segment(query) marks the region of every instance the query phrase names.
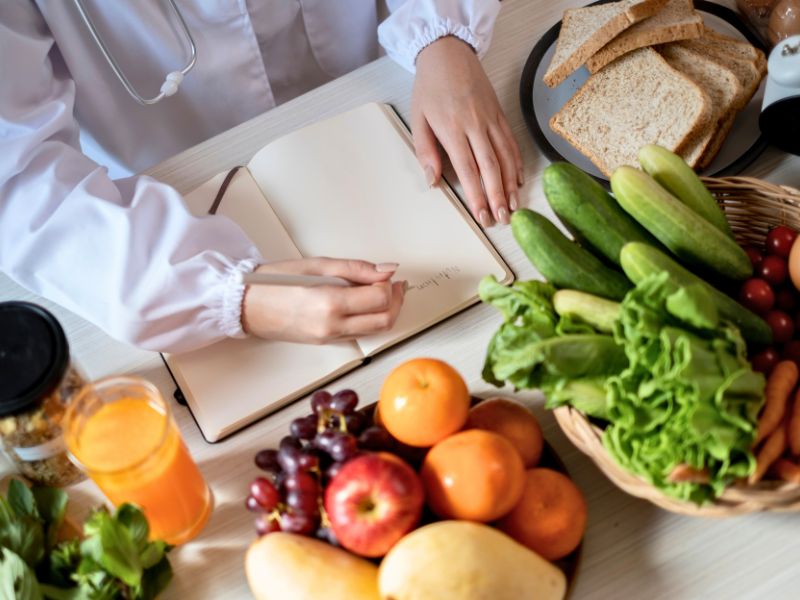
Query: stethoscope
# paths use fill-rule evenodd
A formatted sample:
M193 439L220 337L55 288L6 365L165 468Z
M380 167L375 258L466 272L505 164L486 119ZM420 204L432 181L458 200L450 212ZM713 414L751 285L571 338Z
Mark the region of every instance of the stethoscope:
M144 98L138 93L129 81L109 51L99 34L91 18L86 11L82 0L73 0L83 20L100 50L111 68L126 90L136 101L143 105L152 105L166 97L171 96L177 92L178 88L184 77L194 66L196 62L196 45L183 16L174 0L168 0L188 40L190 48L190 58L187 64L181 70L168 73L158 95L152 98Z

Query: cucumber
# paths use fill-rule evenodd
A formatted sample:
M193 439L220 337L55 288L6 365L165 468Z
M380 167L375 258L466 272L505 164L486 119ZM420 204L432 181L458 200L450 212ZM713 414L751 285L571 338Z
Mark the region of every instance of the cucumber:
M544 216L528 209L519 209L512 214L511 224L514 237L534 267L555 287L576 289L607 298L618 300L622 298L631 286L629 281L619 272L612 270L601 263L599 259L567 238Z
M752 275L752 265L745 251L729 237L674 197L646 173L633 167L621 166L611 176L611 186L615 196L620 205L680 259L688 264L706 269L731 279L742 280Z
M575 290L564 289L556 292L552 299L555 310L558 315L576 317L582 322L590 325L600 332L613 333L614 324L619 316L620 303L612 301Z
M708 292L721 316L735 323L739 328L746 341L764 346L772 342L772 334L769 325L757 315L681 266L666 254L656 248L640 243L630 243L623 247L621 254L621 264L624 271L631 281L638 283L652 273L669 272L672 279L677 285L684 286L699 284Z
M614 264L619 265L619 252L624 244L631 241L636 241L659 245L658 241L625 212L607 191L595 180L576 166L565 162L550 164L543 172L543 187L546 198L555 213L568 230L598 253Z
M729 237L733 238L732 232L724 212L712 195L695 172L681 157L661 146L650 144L641 148L638 156L639 162L643 170L650 175L663 187L678 199Z

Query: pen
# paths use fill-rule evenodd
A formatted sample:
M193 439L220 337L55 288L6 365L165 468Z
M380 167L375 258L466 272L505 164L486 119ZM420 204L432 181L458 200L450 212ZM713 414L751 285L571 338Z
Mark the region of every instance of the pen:
M247 285L259 284L266 285L291 286L301 286L306 287L327 285L328 286L348 286L353 285L347 280L339 277L312 275L302 275L258 272L244 273L240 273L241 282Z

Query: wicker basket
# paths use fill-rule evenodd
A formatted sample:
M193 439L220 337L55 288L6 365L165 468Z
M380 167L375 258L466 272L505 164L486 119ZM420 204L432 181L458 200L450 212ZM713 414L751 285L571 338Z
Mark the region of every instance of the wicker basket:
M751 486L736 484L729 487L715 502L701 506L667 496L649 483L619 466L607 452L602 443L602 430L588 420L582 413L568 406L562 406L553 411L560 428L575 446L590 458L611 481L627 493L647 500L671 512L695 516L725 517L761 511L800 511L800 485L778 481L764 481ZM777 225L784 224L800 230L800 191L747 177L728 177L724 178L703 178L704 182L725 210L737 241L758 246L762 245L769 229Z

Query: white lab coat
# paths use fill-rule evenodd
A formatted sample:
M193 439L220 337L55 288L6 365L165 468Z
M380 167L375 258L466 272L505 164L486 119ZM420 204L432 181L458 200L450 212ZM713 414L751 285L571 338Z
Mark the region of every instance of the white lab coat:
M378 28L377 0L178 0L197 47L197 65L186 77L177 94L152 106L140 106L128 95L93 42L73 3L66 0L1 0L0 5L0 269L23 286L62 305L121 339L143 348L171 352L187 351L224 338L244 336L240 323L243 288L236 275L266 260L237 226L223 217L195 218L187 212L177 191L148 177L111 177L138 172L172 155L378 57L378 40L394 60L411 71L418 51L441 36L456 35L474 47L480 56L488 48L499 0L387 0L392 13ZM187 42L166 2L153 0L106 1L84 0L107 46L137 90L145 97L156 96L166 73L183 67L189 55Z

